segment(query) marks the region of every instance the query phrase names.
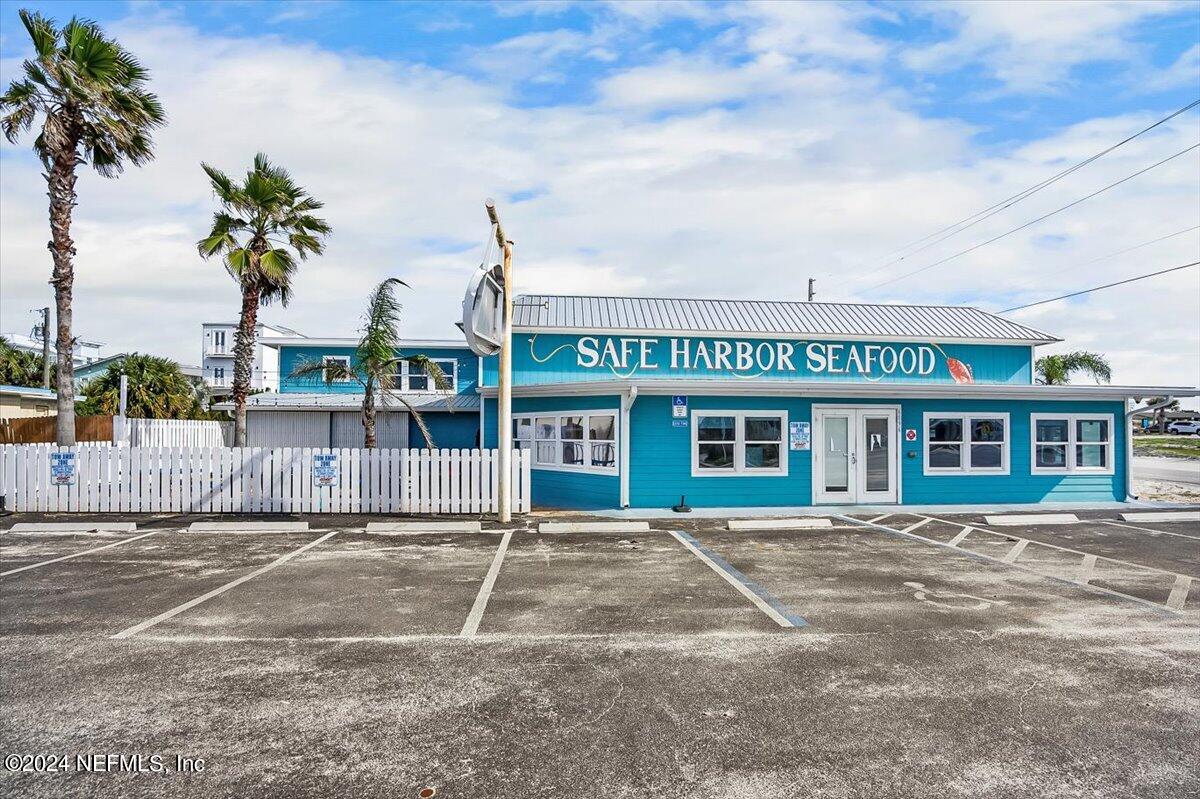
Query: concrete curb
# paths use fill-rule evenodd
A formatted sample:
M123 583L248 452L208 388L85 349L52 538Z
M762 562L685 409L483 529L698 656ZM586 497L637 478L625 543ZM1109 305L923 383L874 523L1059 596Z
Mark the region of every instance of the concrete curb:
M306 532L310 529L307 521L289 521L287 522L194 522L188 527L188 532L230 532L241 533L264 532Z
M1019 526L1027 524L1052 525L1065 524L1074 524L1080 521L1075 514L1062 513L1064 514L1026 514L1004 515L984 515L986 524L996 526Z
M1162 521L1191 521L1200 522L1200 511L1161 511L1159 512L1132 512L1119 514L1119 518L1124 521L1141 521L1145 522Z
M37 522L22 522L14 525L8 532L49 532L62 533L79 532L83 533L94 532L135 532L137 528L135 522L77 522L59 523Z
M728 521L727 528L731 531L806 529L825 528L832 527L832 520L815 516L810 518L770 519L732 519Z
M482 532L481 522L477 521L407 521L405 522L369 522L364 530L369 533L418 533L441 532L454 532L477 533Z
M538 533L585 533L589 532L604 533L634 533L650 531L649 523L645 521L634 521L630 522L546 522L539 524Z

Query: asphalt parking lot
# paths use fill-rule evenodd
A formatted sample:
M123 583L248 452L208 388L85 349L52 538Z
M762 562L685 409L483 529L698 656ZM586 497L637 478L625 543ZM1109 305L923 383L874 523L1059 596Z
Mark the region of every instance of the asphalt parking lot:
M0 770L0 794L16 796L416 796L431 788L436 796L897 797L1182 797L1200 794L1200 523L1127 523L1097 511L1077 524L989 527L980 516L907 514L835 516L827 529L732 532L712 518L655 523L648 533L539 533L534 520L480 533L369 534L360 519L312 517L308 533L188 532L178 519L140 520L137 533L0 533L0 749L5 754L66 756L71 767L61 772ZM81 773L75 756L159 756L165 768Z

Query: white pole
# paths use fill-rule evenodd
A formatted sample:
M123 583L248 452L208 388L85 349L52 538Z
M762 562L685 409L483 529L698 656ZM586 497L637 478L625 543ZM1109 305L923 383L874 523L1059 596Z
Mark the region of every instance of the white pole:
M126 416L127 406L127 400L128 380L126 375L123 371L120 377L119 400L119 415L123 420Z
M503 289L504 303L503 326L503 341L500 353L498 388L498 442L499 446L498 481L499 495L498 499L499 517L502 523L511 522L511 509L512 395L511 387L512 379L512 293L513 289L512 242L506 238L493 202L490 198L485 203L489 217L495 226L497 241L503 252Z

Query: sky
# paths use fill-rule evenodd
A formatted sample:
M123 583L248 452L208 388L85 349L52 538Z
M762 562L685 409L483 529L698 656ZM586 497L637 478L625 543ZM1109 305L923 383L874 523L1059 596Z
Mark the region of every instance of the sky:
M76 14L93 18L147 66L170 121L155 137L156 160L110 180L82 168L76 214L75 335L105 342L105 352L147 351L198 365L201 322L236 319L240 294L219 263L201 260L195 249L217 207L200 161L240 174L262 150L319 199L334 230L324 254L302 264L290 307L269 306L260 318L315 336L353 336L370 288L388 276L405 280L404 335L453 338L463 291L488 235L484 198L495 198L514 246L517 289L530 292L803 300L811 276L820 301L970 304L993 312L1200 259L1200 157L1195 149L1061 212L971 250L1200 142L1200 114L1194 109L944 241L926 236L1023 191L1200 98L1200 4L1194 2L624 3L58 2L4 2L0 2L0 77L6 87L32 50L16 11L27 6L63 21ZM1107 355L1119 385L1200 384L1200 267L1014 313L1010 317L1067 339L1038 352L1087 349ZM0 331L28 333L36 306L52 305L45 185L29 136L0 146Z

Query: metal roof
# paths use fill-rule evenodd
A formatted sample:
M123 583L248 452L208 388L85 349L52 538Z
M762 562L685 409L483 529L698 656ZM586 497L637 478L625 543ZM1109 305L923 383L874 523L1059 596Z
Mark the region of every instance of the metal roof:
M268 392L247 396L247 410L360 410L363 399L363 393L309 393ZM407 392L376 396L377 410L405 410L405 406L397 398L402 397L414 408L423 412L460 411L477 411L482 403L478 394L464 394L444 395L437 393L421 393ZM212 406L219 409L232 409L232 402L221 402Z
M527 329L608 330L650 330L708 334L756 334L770 336L814 336L855 338L963 340L1047 343L1062 340L1054 336L973 307L834 303L782 301L546 295L521 295L514 299L514 326Z

